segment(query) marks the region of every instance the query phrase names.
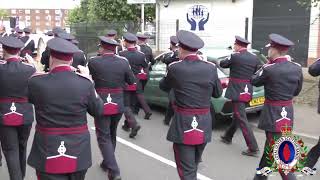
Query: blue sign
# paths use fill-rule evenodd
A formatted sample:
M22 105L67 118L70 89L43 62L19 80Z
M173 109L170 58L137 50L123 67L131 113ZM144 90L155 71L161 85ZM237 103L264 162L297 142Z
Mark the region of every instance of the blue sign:
M208 22L209 18L209 12L207 7L202 5L194 5L188 9L187 16L187 20L190 25L191 25L191 29L192 31L196 31L197 27L199 28L199 31L204 31L205 29L204 25Z

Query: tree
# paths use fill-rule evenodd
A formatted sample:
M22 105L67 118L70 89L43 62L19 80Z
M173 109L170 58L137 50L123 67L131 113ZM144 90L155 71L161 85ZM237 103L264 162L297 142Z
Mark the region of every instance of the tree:
M300 4L301 5L309 8L313 6L316 7L319 5L320 1L320 0L297 0L298 4Z
M8 12L6 11L8 10L0 9L0 19L2 23L3 21L3 20L9 16Z
M69 23L88 22L93 22L106 21L110 22L119 21L129 21L140 22L141 12L141 6L136 4L127 4L127 0L116 0L118 1L110 0L84 0L81 2L81 6L71 11L69 15ZM145 17L146 21L152 22L155 18L155 4L146 4L145 7Z
M77 7L71 10L68 15L67 22L69 24L84 22L88 21L88 13L89 9L88 8L88 4L89 0L82 0L81 3L80 7Z

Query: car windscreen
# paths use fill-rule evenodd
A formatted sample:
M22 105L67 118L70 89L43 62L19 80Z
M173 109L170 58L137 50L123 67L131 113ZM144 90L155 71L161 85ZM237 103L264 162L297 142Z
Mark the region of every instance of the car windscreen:
M217 68L217 72L219 79L223 78L227 78L229 76L223 72L222 71L221 69Z

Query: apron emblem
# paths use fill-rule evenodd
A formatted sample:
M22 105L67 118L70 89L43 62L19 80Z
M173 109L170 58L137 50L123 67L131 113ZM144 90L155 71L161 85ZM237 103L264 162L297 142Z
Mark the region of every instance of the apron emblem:
M107 103L104 104L104 115L111 115L118 114L119 112L119 107L117 103L112 102L112 98L110 93L109 92L107 99L106 97Z
M64 141L61 141L61 143L57 151L58 151L59 155L48 157L46 158L48 159L52 159L62 157L66 157L72 159L77 159L77 157L71 156L65 154L67 149L66 148L64 144Z
M21 114L17 112L16 113L17 109L14 102L12 102L12 104L10 108L10 110L11 112L4 114L3 119L3 123L4 125L13 126L17 126L22 125L24 120L23 119L23 114Z
M107 104L116 104L112 102L112 98L110 93L109 93L107 98L106 101L107 99Z
M137 75L138 79L142 80L146 80L147 78L147 72L146 74L143 68L141 68L141 70L139 74Z
M281 132L281 129L284 127L290 127L292 126L292 122L290 118L287 117L288 113L289 112L287 112L285 107L283 107L282 110L281 114L280 112L282 118L281 118L277 120L276 121L276 131Z
M249 102L250 101L252 97L251 98L251 93L249 93L249 89L247 83L244 89L244 92L240 93L239 100L243 102Z
M46 159L45 169L47 173L59 174L64 173L72 173L76 171L77 167L77 157L68 155L65 154L67 150L64 144L64 141L61 141L61 143L57 151L58 151L59 155L47 157Z
M198 129L197 128L199 124L197 121L195 116L194 115L193 120L191 124L192 129L185 131L184 132L186 133L191 131L195 131L204 132L202 130Z
M204 131L200 129L198 129L198 126L199 124L195 116L194 115L191 125L192 129L184 131L183 142L184 144L191 145L195 145L202 144L204 141Z

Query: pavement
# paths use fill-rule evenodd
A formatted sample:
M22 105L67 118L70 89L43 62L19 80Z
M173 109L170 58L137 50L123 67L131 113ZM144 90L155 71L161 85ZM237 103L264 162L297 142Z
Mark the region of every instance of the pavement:
M128 138L128 134L118 127L118 142L116 151L116 155L120 167L123 180L179 180L175 167L174 158L172 148L172 144L166 140L166 134L169 127L162 124L162 120L164 115L164 111L158 108L154 108L153 113L152 120L143 120L143 115L141 112L138 118L142 128L135 140ZM236 133L232 145L225 145L218 140L230 122L227 120L214 130L213 135L213 142L207 145L206 149L203 155L203 163L200 164L198 178L202 180L252 180L256 168L259 162L260 158L240 156L240 152L246 148L244 140L240 131ZM86 180L107 180L106 174L98 167L102 159L97 145L92 117L88 117L92 143L91 145L92 149L93 166L87 172ZM265 139L264 132L255 128L258 120L259 116L255 114L250 114L249 118L254 128L254 132L259 143L260 149L262 149ZM9 180L6 163L0 169L0 180ZM35 171L28 165L26 180L36 180ZM307 146L311 146L316 143L316 139L308 138L304 139ZM320 175L318 174L312 177L303 177L298 179L315 180L320 180ZM297 127L304 131L307 123L299 122L295 123ZM34 131L32 131L27 148L30 150ZM276 174L268 179L272 180L280 180L279 175ZM307 132L316 134L316 126L315 129ZM316 166L320 170L320 163ZM307 127L312 129L313 124ZM306 114L309 118L312 115ZM300 110L304 113L304 108ZM317 126L318 130L320 126Z

